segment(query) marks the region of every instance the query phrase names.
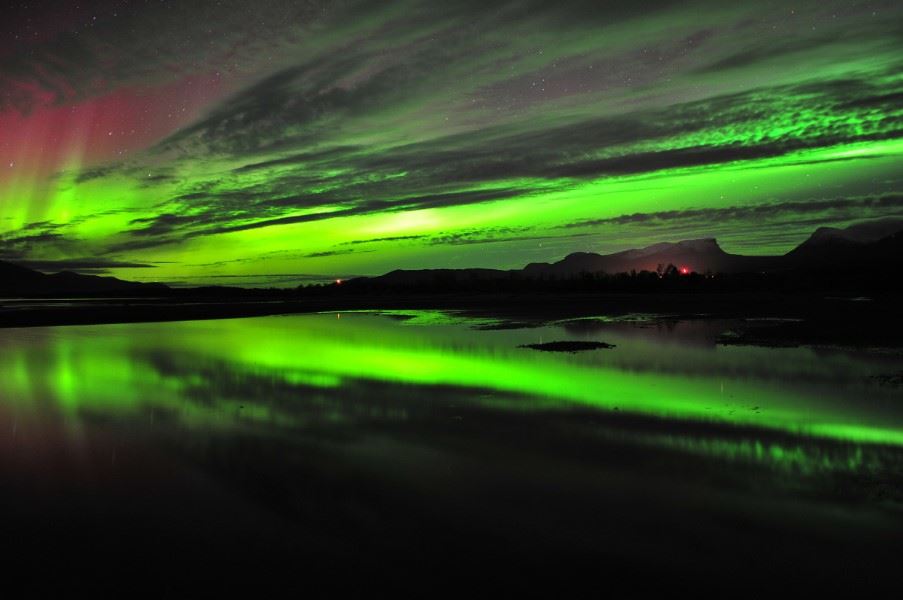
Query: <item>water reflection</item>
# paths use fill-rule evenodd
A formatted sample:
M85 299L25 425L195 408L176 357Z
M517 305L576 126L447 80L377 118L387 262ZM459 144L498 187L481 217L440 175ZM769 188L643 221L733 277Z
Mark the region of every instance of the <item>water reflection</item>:
M117 416L147 412L176 414L181 421L200 427L223 428L250 421L282 426L300 426L312 420L349 421L363 414L381 418L431 410L438 401L524 410L585 408L604 412L617 411L657 417L756 427L856 441L903 444L903 409L896 400L898 390L877 384L873 376L894 370L895 357L819 352L805 348L718 347L713 341L730 323L715 321L665 322L582 320L525 329L483 329L433 313L422 313L407 321L390 316L353 313L195 322L8 330L0 333L0 379L4 384L4 409L42 419L54 414L72 419L92 413ZM616 349L575 354L534 352L519 346L563 339L597 340L616 344ZM396 399L400 387L424 387L408 403Z
M47 495L33 491L51 487L63 515L80 496L106 523L156 515L168 524L176 513L195 531L208 521L203 539L214 539L226 529L232 542L292 545L300 535L322 554L356 555L364 539L376 553L387 552L386 529L411 548L440 538L453 545L462 531L518 540L524 547L598 550L587 531L633 539L617 555L643 555L651 545L672 544L675 556L685 552L671 530L688 519L706 524L713 539L734 539L739 534L726 523L741 513L773 530L775 518L802 538L833 528L840 508L854 498L859 510L851 516L865 540L899 531L899 490L903 444L903 409L896 386L881 385L874 376L901 370L895 355L831 350L718 346L715 338L733 324L726 321L661 321L646 316L588 319L513 329L488 319L476 321L444 313L424 312L411 315L350 313L187 322L0 330L0 471L8 483L3 508L27 529L45 518ZM538 352L520 346L559 340L592 340L615 344L615 349L569 354ZM748 531L741 536L750 553L771 545L771 539L750 540ZM168 532L182 543L185 526L177 519ZM665 514L655 499L667 496L671 506ZM660 521L661 531L647 526L651 513ZM148 485L154 488L153 505L144 500ZM610 517L599 517L600 505L611 509Z

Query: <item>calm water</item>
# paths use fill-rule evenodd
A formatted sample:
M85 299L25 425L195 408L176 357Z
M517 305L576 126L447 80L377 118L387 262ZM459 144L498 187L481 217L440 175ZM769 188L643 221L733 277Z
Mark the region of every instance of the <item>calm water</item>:
M659 565L688 570L730 558L728 568L768 567L835 555L869 562L902 540L903 404L900 387L884 379L903 370L899 354L821 349L718 346L715 338L737 324L726 321L668 321L647 317L579 319L519 330L433 311L402 314L349 313L188 322L0 330L0 466L4 535L15 544L67 554L112 547L166 558L175 553L233 558L272 553L313 557L325 564L383 566L401 555L428 566L503 556L529 564L547 564L551 557L594 561L604 556L609 565ZM570 354L535 351L521 345L564 340L597 340L616 347Z

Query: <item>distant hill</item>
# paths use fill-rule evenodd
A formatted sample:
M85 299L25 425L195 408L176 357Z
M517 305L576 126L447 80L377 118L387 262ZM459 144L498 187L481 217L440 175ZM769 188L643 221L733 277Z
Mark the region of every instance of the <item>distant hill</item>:
M850 268L860 263L881 262L901 258L900 253L894 251L894 245L899 243L899 237L903 229L903 219L882 219L855 225L842 229L827 227L819 228L803 243L783 257L785 264L797 268Z
M0 260L0 296L9 297L32 296L105 295L118 293L146 295L150 293L165 292L169 290L168 286L158 283L140 283L121 280L113 277L90 276L67 271L52 274L48 274Z
M555 263L531 263L522 270L525 276L536 278L546 276L561 278L573 277L585 272L590 273L604 272L611 274L634 271L655 271L659 265L666 266L670 264L687 271L703 273L707 271L724 273L761 271L773 268L777 265L778 257L759 257L736 255L727 253L720 247L715 239L709 238L668 243L660 243L645 248L629 250L607 255L591 253L574 253Z
M884 218L852 225L846 228L820 227L804 242L796 249L790 252L791 254L803 248L835 243L848 244L863 244L877 241L893 235L898 232L903 231L903 218Z
M753 273L768 273L854 269L865 272L881 268L899 268L903 253L903 219L883 219L854 225L843 229L823 227L815 231L807 240L785 255L765 256L745 256L725 252L713 238L660 243L643 248L627 250L611 254L584 252L573 253L554 263L530 263L522 269L508 270L480 269L450 269L396 270L381 276L351 280L391 286L443 284L459 284L505 279L572 279L585 274L613 274L656 270L660 266L672 265L684 272L732 274Z

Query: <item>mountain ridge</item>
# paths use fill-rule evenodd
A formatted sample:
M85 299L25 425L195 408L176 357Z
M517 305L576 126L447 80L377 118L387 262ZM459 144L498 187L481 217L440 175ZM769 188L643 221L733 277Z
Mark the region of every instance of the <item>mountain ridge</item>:
M654 272L672 265L681 273L713 273L725 274L756 273L837 268L853 268L865 266L870 262L891 260L899 250L903 236L903 219L890 218L855 224L845 228L820 227L795 248L782 255L753 256L727 253L718 243L716 238L702 238L670 242L660 242L649 246L605 254L589 252L574 252L555 262L532 262L519 269L502 270L485 268L394 270L381 276L356 278L360 280L394 284L420 284L432 281L473 281L517 277L532 279L566 279L588 274L614 274L647 271Z
M84 295L118 293L142 293L165 292L172 289L162 283L142 283L123 280L113 277L80 274L70 271L64 271L48 274L6 261L0 261L0 295L15 296L54 295Z

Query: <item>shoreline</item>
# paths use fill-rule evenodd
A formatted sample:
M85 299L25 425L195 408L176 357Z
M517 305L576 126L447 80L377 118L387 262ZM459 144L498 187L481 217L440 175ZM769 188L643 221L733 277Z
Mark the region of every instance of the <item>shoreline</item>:
M18 328L207 320L348 311L417 310L440 310L460 312L473 317L491 317L508 323L513 327L540 325L548 321L591 316L654 315L661 320L732 318L745 321L742 329L720 340L722 344L767 346L820 345L903 348L903 322L898 308L903 302L903 294L888 294L866 298L828 294L734 293L659 293L579 293L369 294L321 295L304 298L181 298L144 298L14 299L23 306L0 303L0 328Z

